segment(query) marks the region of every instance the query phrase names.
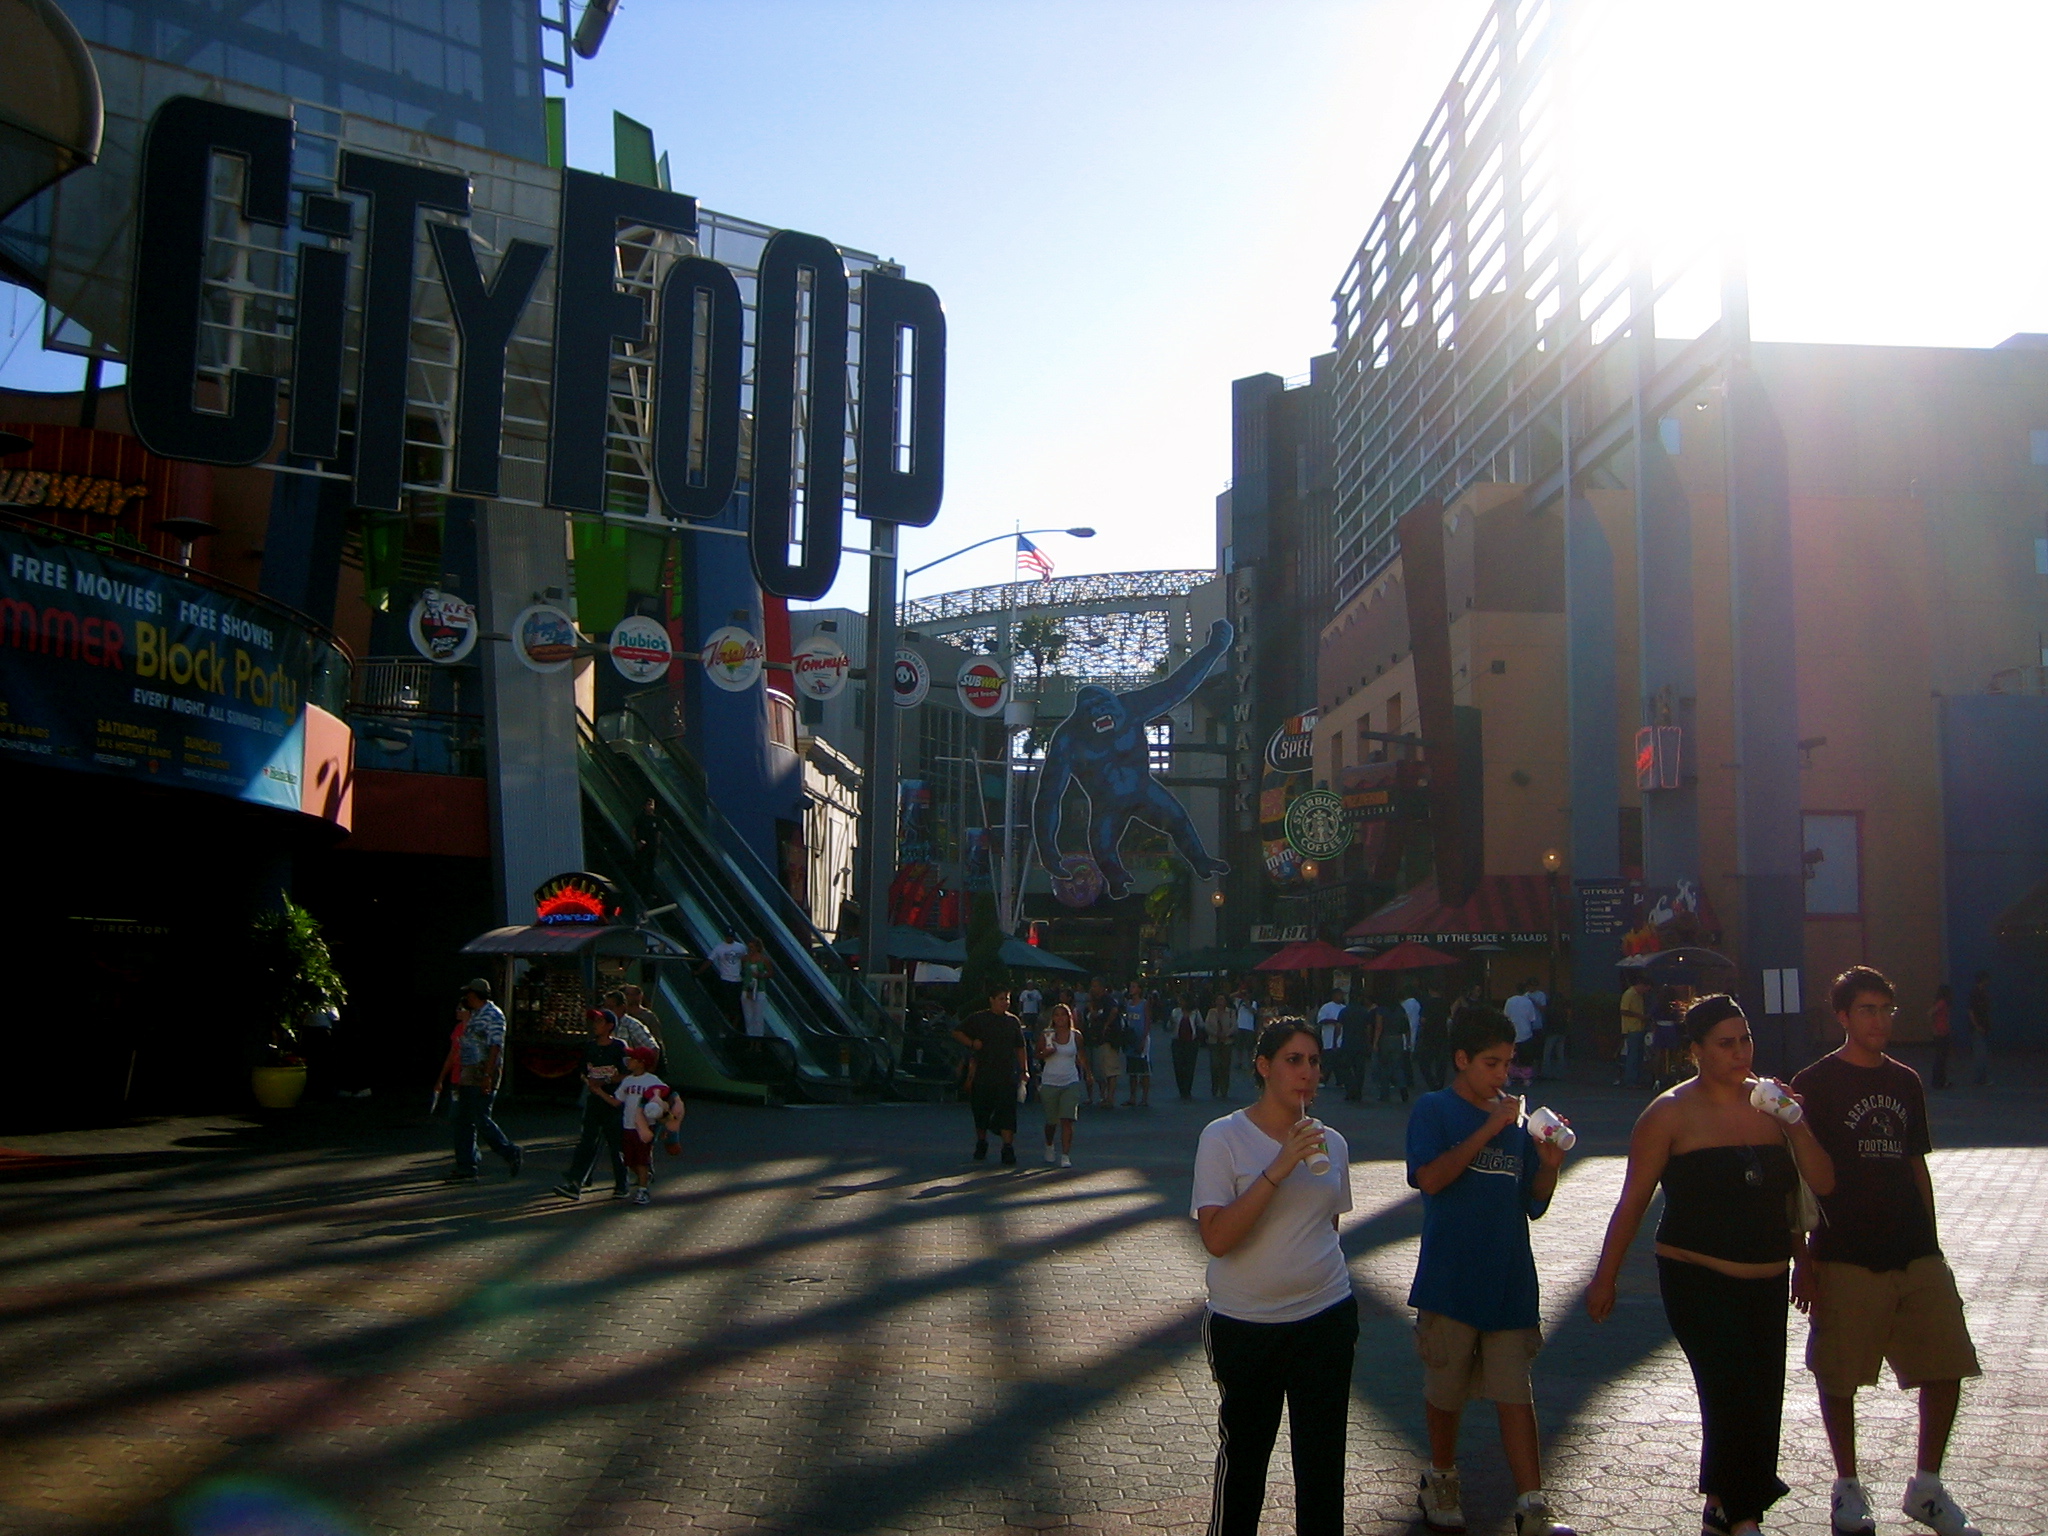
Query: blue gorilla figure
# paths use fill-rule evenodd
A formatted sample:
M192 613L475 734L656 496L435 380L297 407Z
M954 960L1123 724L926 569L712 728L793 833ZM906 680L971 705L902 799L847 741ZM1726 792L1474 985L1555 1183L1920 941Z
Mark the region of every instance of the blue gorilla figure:
M1227 620L1213 622L1205 644L1164 680L1120 696L1093 685L1078 689L1073 710L1052 734L1033 802L1032 825L1039 862L1052 876L1061 876L1059 838L1064 822L1063 799L1070 783L1079 783L1090 804L1089 850L1102 875L1105 894L1114 899L1127 895L1133 878L1119 857L1120 842L1132 820L1142 820L1168 835L1199 878L1228 872L1229 864L1210 856L1182 805L1151 776L1146 725L1186 699L1206 678L1230 648L1235 632Z

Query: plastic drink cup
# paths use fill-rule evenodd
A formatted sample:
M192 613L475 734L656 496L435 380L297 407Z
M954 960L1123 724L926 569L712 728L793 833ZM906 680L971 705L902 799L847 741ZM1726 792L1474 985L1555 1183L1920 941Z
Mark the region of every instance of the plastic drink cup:
M1533 1139L1542 1142L1553 1142L1563 1151L1569 1151L1576 1143L1576 1134L1564 1118L1548 1107L1540 1107L1528 1114L1525 1120L1525 1127Z
M1787 1125L1797 1125L1803 1118L1803 1107L1776 1081L1760 1079L1753 1086L1750 1096L1752 1106L1773 1115Z
M1324 1139L1320 1138L1306 1160L1306 1165L1312 1177L1321 1177L1331 1169L1331 1162ZM1321 1124L1307 1116L1305 1101L1302 1109L1304 1118L1321 1130Z

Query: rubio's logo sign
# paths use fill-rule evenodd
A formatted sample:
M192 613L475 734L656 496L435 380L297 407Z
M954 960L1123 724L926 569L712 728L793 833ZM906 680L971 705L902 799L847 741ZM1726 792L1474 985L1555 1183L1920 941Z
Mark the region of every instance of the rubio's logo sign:
M463 220L472 210L468 175L343 148L334 175L339 196L302 194L289 378L233 369L219 410L195 405L209 255L210 192L216 156L242 162L241 215L253 224L292 227L293 121L196 97L171 97L155 111L142 147L127 398L134 432L158 456L222 465L257 464L273 449L282 387L290 386L289 455L338 465L344 390L354 384L353 504L368 509L400 508L413 298L421 224L460 340L455 389L452 492L486 498L498 495L507 347L545 269L553 264L555 297L546 504L568 511L605 512L607 424L614 340L653 350L650 473L664 510L681 520L719 517L744 473L750 487L752 561L759 585L778 596L822 598L839 570L843 497L796 492L845 480L844 446L839 432L809 433L802 465L793 456L796 422L846 419L851 285L839 248L817 235L781 230L767 240L757 267L751 447L742 445L742 296L732 269L693 255L672 261L652 304L618 286L620 226L697 236L694 198L575 170L563 171L557 246L514 238L488 275ZM945 318L932 288L873 270L861 276L855 512L872 521L925 527L937 516L943 489ZM347 378L348 298L358 248L364 264L357 367ZM799 514L800 557L790 558L790 529Z
M1286 774L1308 771L1314 766L1314 731L1319 716L1313 712L1288 719L1269 739L1266 751L1266 762L1274 772Z

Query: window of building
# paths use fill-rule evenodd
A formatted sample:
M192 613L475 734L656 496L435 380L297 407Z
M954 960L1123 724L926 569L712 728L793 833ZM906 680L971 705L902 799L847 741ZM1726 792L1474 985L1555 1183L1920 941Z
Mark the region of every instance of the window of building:
M1860 819L1859 813L1810 812L1803 814L1806 911L1809 916L1861 916Z
M1163 721L1150 724L1146 727L1149 759L1151 770L1155 775L1164 775L1170 772L1172 765L1172 725Z
M1391 736L1399 736L1403 731L1403 703L1401 694L1393 694L1388 701L1386 711L1386 733ZM1394 742L1387 743L1390 758L1403 761L1408 754L1405 744Z
M1636 879L1642 878L1644 854L1643 814L1640 806L1623 806L1618 811L1618 859L1623 876Z
M764 690L767 704L769 739L773 745L795 752L797 748L797 714L796 701L789 696L773 689Z

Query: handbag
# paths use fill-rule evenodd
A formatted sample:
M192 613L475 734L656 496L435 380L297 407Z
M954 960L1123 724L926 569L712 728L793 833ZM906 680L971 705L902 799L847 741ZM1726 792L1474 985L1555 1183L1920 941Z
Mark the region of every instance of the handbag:
M1788 1198L1788 1213L1793 1231L1803 1235L1812 1233L1822 1224L1823 1216L1817 1196L1799 1169L1796 1155L1792 1151L1789 1134L1785 1137L1788 1154L1792 1156L1797 1188Z

